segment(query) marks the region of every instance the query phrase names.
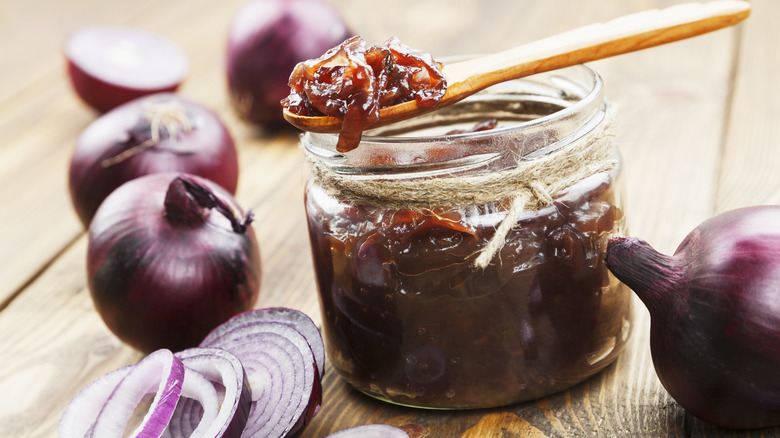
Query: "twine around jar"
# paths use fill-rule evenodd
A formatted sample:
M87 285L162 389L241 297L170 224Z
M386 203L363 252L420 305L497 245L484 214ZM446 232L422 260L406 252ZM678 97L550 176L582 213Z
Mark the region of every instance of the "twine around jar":
M352 204L367 204L396 209L446 207L477 205L512 199L506 215L488 242L482 249L475 260L474 266L485 269L504 244L506 237L525 211L540 209L552 204L554 198L567 188L586 178L599 173L611 171L618 163L612 154L612 131L613 111L608 109L605 119L594 129L564 147L534 159L519 158L516 167L499 171L487 171L475 175L453 176L442 176L396 179L381 177L357 178L352 174L343 174L335 171L319 157L303 148L311 167L313 176L320 186L336 198Z

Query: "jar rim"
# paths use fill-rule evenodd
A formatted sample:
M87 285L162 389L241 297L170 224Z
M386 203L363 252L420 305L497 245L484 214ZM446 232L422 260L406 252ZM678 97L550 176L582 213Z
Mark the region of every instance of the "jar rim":
M574 113L581 111L588 105L598 98L603 91L603 82L599 74L594 70L586 65L582 64L557 70L557 72L575 71L579 70L585 73L591 81L592 86L588 92L579 99L568 105L547 115L520 123L509 127L497 128L485 131L481 131L458 134L451 134L450 137L457 138L469 137L473 138L490 135L494 135L509 131L517 130L526 128L531 125L535 125L547 123L562 119L567 117ZM435 142L441 140L441 136L427 135L429 136L406 136L402 137L396 136L376 135L364 134L363 138L367 141L378 143L388 143L386 142L399 143L409 142L416 143ZM523 78L524 79L533 79L536 75Z
M453 167L474 168L491 163L502 166L520 159L532 159L558 149L588 133L604 119L606 106L603 94L603 81L596 71L585 65L576 65L495 85L452 105L406 121L364 132L360 145L351 151L343 153L335 151L339 134L305 132L300 142L306 151L313 154L340 173L386 173L399 166L421 170L431 170L431 166L439 167L443 171L452 171ZM510 123L489 130L452 134L448 132L454 123L464 123L463 119L470 117L470 123L487 119L490 105L497 105L501 123ZM462 144L457 153L431 160L429 153L445 145L452 150L454 143ZM423 130L419 126L428 126L434 133L430 135L417 135ZM502 141L515 143L512 147L501 147ZM536 105L535 112L528 113L528 105ZM465 109L470 105L477 109L470 112ZM395 135L384 135L392 131Z

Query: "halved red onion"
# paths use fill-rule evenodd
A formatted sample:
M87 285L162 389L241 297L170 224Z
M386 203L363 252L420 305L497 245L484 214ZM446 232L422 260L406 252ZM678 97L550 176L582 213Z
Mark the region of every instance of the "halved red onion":
M323 339L317 326L309 316L302 312L294 309L283 307L273 307L244 312L232 317L230 323L217 328L208 335L201 344L209 342L212 338L223 336L224 331L231 330L241 325L250 324L263 321L283 323L292 327L302 334L305 338L314 355L320 378L324 377L325 367L325 351Z
M327 438L409 438L409 435L403 430L393 426L381 424L372 424L368 425L363 425L341 430L327 436Z
M77 31L67 39L64 50L68 63L68 71L74 90L84 102L101 112L105 112L131 100L150 94L167 91L175 91L189 72L189 62L185 53L176 45L165 37L146 30L124 26L91 26Z
M206 390L199 394L190 395L183 390L182 398L170 423L166 436L172 438L201 436L206 437L239 437L244 429L249 415L251 399L251 391L245 371L239 359L230 352L216 348L191 348L175 354L185 366L185 379L196 373L205 377L211 384L211 388L217 388L219 392L214 394L214 401L218 403L222 400L218 413L213 419L208 417L202 408L212 395ZM199 425L209 424L202 429Z
M170 350L161 349L151 353L133 367L118 384L105 402L96 419L90 436L99 437L122 437L128 422L137 407L148 393L155 393L152 403L142 422L130 436L159 437L167 427L180 396L184 379L184 366L180 360L176 358Z
M315 357L305 337L296 329L285 323L262 320L263 308L237 319L233 318L214 330L199 346L222 348L236 355L241 361L247 374L252 392L252 405L247 424L242 436L284 437L292 435L301 430L316 413L321 402L321 385ZM250 321L252 316L257 317L255 322Z

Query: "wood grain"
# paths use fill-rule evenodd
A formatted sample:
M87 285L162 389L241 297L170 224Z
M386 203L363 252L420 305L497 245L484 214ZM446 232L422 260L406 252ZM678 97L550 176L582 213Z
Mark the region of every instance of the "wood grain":
M97 116L76 99L68 87L59 50L66 33L88 23L120 23L145 27L172 38L191 56L192 72L180 92L214 109L227 124L240 148L241 174L237 199L257 213L255 225L263 260L262 290L258 306L284 305L302 310L320 322L301 194L308 174L294 131L268 132L249 127L237 120L228 107L222 64L227 23L243 1L173 0L164 2L107 0L29 1L0 0L0 245L0 398L0 437L52 437L64 406L87 382L108 371L138 360L140 355L117 340L105 327L93 309L84 278L86 239L69 205L66 176L69 157L79 132ZM776 44L780 34L774 22L780 8L773 0L754 0L752 16L739 27L591 64L604 78L607 97L619 106L618 141L623 157L630 232L669 254L695 225L719 211L746 205L780 202L780 152L774 146L780 139L780 91L775 72L780 66ZM655 375L648 347L649 317L637 299L631 344L617 362L595 377L564 392L536 401L495 409L471 411L428 411L389 405L354 391L334 373L325 374L323 409L305 431L303 437L323 437L337 429L376 422L405 426L420 437L780 437L780 428L737 432L716 428L690 416L668 396ZM437 56L495 52L592 22L605 21L624 14L676 4L673 0L535 1L395 0L393 14L377 12L377 3L360 0L333 0L355 32L375 44L394 34L413 47L425 48Z

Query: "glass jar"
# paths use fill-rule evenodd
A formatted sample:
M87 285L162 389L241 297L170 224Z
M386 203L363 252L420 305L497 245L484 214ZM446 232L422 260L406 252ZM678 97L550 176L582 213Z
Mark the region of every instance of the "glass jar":
M335 152L336 135L305 133L301 145L314 169L306 187L305 203L328 357L336 371L356 389L387 402L417 407L451 409L494 407L538 398L568 388L607 367L622 351L630 334L630 291L611 276L603 262L608 236L625 233L619 156L607 131L610 118L599 75L583 65L494 86L462 102L399 125L366 132L359 147L347 153ZM606 167L584 176L554 168L588 138L607 148ZM547 159L527 183L492 177ZM535 181L562 173L572 176L557 190L549 184L536 194ZM456 130L493 118L499 122L493 129L459 134ZM505 195L526 191L524 201L514 205L523 196ZM582 167L595 161L587 156Z

